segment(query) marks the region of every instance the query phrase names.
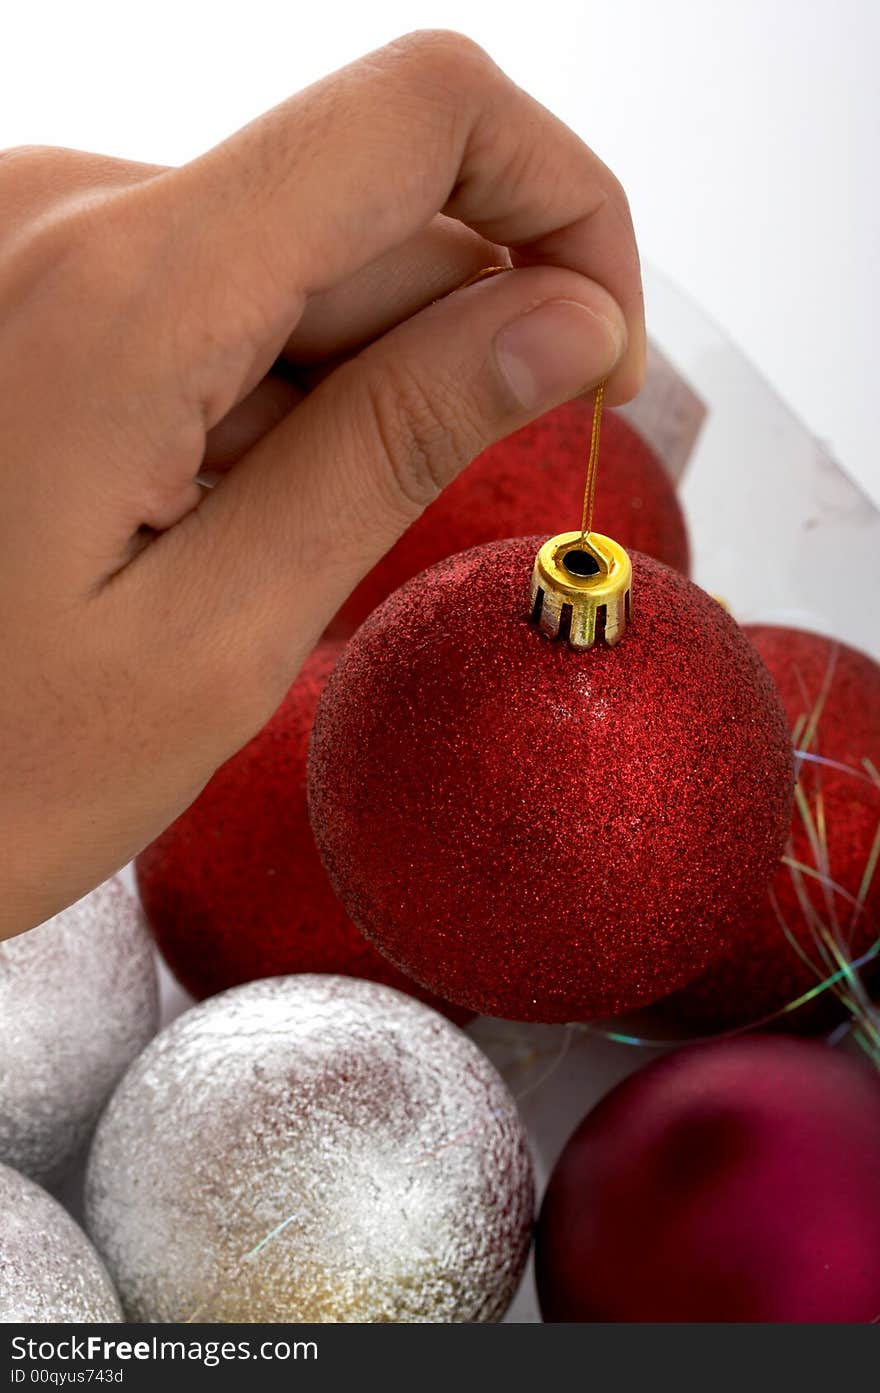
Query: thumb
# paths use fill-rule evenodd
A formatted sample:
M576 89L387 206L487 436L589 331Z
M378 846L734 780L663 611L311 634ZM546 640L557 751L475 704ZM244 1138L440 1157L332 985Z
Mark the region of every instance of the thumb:
M280 701L307 652L355 585L445 486L488 445L564 401L596 385L611 372L626 348L625 318L613 298L596 283L565 269L545 267L517 270L457 291L406 321L341 366L254 447L189 516L162 537L141 558L151 569L144 615L160 617L162 645L175 642L167 621L175 613L191 652L194 611L204 654L231 653L240 673L236 687L246 725L264 719Z

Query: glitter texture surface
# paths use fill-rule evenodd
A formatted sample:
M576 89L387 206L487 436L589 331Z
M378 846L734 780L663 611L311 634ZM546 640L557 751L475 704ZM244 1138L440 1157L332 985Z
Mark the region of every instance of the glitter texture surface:
M151 1321L486 1322L500 1320L516 1288L527 1256L533 1213L533 1182L525 1135L514 1103L499 1074L471 1041L438 1013L387 986L341 977L304 975L249 984L209 1000L181 1017L149 1046L121 1083L97 1131L87 1177L88 1228L114 1277L130 1319Z
M544 1320L569 1322L876 1322L880 1313L880 1078L871 1065L812 1042L759 1035L676 1051L622 1082L589 1114L563 1149L545 1196L536 1233L536 1279Z
M727 949L697 981L662 1005L664 1016L702 1030L724 1029L761 1021L810 990L839 967L832 946L836 944L844 961L853 961L870 949L880 935L880 867L870 876L870 864L880 832L880 775L872 779L868 766L880 772L880 666L864 654L825 636L780 627L757 626L746 629L778 687L797 746L810 745L799 772L800 793L793 812L791 842L786 855L804 871L783 863L761 905L738 924ZM818 999L783 1018L784 1029L815 1030L828 1028L847 1013L832 991L825 991ZM808 959L804 961L785 933L786 927Z
M42 1188L6 1166L0 1164L0 1323L44 1323L120 1322L122 1313L105 1269L85 1235L63 1208Z
M633 621L622 644L579 652L542 636L526 619L531 570L540 537L484 546L442 563L398 591L366 622L345 651L318 706L310 754L310 802L313 828L330 876L355 922L404 970L444 996L491 1015L542 1021L586 1020L652 1001L695 977L717 953L730 926L766 889L789 828L792 788L792 749L778 695L752 644L717 603L677 573L639 554L634 555Z
M341 973L385 982L418 995L462 1021L469 1014L444 1005L407 979L367 941L350 920L329 883L314 844L306 803L306 755L316 704L343 645L325 641L309 657L283 703L261 732L218 770L196 801L136 859L136 872L142 903L159 946L174 975L198 999L255 979L298 972Z
M346 638L397 587L429 566L454 554L487 542L542 530L549 536L580 525L585 473L592 423L592 402L580 397L562 405L487 449L439 496L353 592L332 623L329 632ZM596 528L629 549L644 552L687 574L689 569L689 547L683 514L673 485L655 452L623 418L606 410L601 429L601 457L596 498Z
M0 944L0 1160L42 1182L54 1185L82 1151L113 1086L158 1027L158 989L151 941L138 903L114 878L50 920L27 933Z

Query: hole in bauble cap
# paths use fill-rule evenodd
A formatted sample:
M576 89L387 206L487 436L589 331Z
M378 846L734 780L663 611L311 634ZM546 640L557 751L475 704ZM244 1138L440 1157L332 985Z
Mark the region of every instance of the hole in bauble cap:
M600 574L600 565L594 556L588 551L581 549L573 549L565 554L562 560L563 567L572 575L581 578L588 578Z

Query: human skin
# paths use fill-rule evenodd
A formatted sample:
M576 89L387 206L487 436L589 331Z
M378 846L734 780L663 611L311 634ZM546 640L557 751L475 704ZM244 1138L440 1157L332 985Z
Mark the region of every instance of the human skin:
M517 87L470 40L443 31L411 34L297 94L186 165L172 170L61 149L23 147L0 153L0 642L0 939L40 923L124 864L192 801L216 768L260 728L283 698L299 666L348 592L446 484L488 444L607 377L610 404L631 398L643 379L644 325L638 258L627 201L615 177L578 137ZM448 294L481 268L496 264L514 269ZM203 471L220 474L213 489L196 482Z

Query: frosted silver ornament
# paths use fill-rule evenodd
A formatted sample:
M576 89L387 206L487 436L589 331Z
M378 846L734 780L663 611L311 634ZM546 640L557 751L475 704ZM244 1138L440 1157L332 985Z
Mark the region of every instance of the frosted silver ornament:
M106 1270L84 1233L56 1200L35 1183L6 1166L0 1164L0 1323L119 1322L123 1316Z
M0 945L0 1161L46 1184L55 1184L84 1149L103 1106L124 1071L158 1027L158 988L152 944L139 904L116 877L43 924Z
M501 1318L516 1289L528 1252L533 1215L533 1181L525 1134L512 1098L498 1072L465 1034L427 1006L387 986L341 976L304 975L250 983L210 999L181 1016L148 1047L121 1082L98 1127L89 1161L86 1188L87 1226L117 1285L128 1318L139 1321L282 1322L491 1322Z

